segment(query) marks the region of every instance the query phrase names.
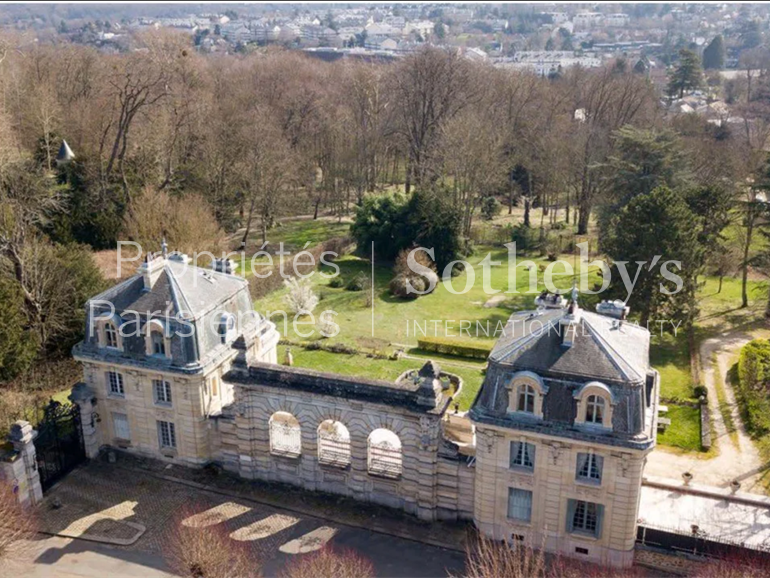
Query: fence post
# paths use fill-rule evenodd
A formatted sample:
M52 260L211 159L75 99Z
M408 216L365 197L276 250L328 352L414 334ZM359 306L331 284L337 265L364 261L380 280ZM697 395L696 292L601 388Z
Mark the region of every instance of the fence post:
M18 496L21 503L29 502L34 505L42 501L43 496L37 464L34 442L37 433L29 422L21 420L14 423L11 427L8 438L18 456L15 461L10 462L12 474L18 485Z
M100 445L98 439L96 425L99 418L95 410L95 394L91 388L83 382L78 382L72 389L69 399L78 406L80 413L80 423L83 440L85 454L88 459L92 459L96 457L99 451Z

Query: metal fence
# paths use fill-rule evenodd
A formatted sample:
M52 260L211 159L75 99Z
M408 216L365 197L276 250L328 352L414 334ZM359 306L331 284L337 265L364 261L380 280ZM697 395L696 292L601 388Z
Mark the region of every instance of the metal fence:
M637 525L637 543L673 552L720 559L761 560L765 562L770 562L770 544L748 544L721 537L708 535L699 531L688 533L678 529L655 527L647 525Z

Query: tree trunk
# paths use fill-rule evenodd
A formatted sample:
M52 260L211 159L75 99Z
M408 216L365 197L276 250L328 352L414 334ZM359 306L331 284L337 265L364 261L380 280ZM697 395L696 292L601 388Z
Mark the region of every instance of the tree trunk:
M748 305L747 286L748 268L748 258L752 237L754 222L753 215L749 214L747 217L746 241L744 247L742 269L742 303L741 308L746 308ZM753 207L749 210L753 212Z
M524 224L527 228L531 226L530 221L530 199L527 195L524 199Z
M717 294L721 293L722 289L724 275L722 274L720 274L719 279L718 289Z

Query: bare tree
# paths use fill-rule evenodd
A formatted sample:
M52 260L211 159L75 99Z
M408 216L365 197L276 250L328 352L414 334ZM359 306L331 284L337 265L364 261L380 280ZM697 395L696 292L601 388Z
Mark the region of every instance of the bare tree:
M260 578L262 574L259 553L253 549L253 544L249 542L239 542L229 538L229 532L221 523L205 528L186 527L181 521L197 510L191 507L183 509L183 514L177 518L163 548L163 556L170 568L179 575L188 578Z
M34 508L26 507L19 503L18 498L7 480L0 479L0 562L19 547L18 542L33 539L37 527Z
M336 550L328 545L317 552L294 558L281 573L282 578L312 578L323 577L346 578L374 578L375 574L373 566L371 562L351 550Z
M442 130L445 124L476 98L477 90L472 65L457 53L434 48L425 48L404 59L390 70L389 78L393 92L392 112L393 116L392 129L402 138L407 150L406 191L409 192L412 184L419 186L437 177L439 166L436 162Z

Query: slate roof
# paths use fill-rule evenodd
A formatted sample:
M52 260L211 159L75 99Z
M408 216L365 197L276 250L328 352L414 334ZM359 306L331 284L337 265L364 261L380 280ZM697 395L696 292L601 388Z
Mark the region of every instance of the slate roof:
M559 321L568 314L567 309L545 309L518 313L510 317L503 336L497 342L490 355L490 361L513 365L516 369L530 370L542 375L566 378L591 378L604 382L608 381L629 384L644 383L649 369L649 331L627 322L621 323L610 317L587 311L581 310L573 344L569 347L561 346L563 329Z
M145 290L143 275L140 273L98 295L94 300L103 300L112 302L118 314L128 311L134 311L140 314L157 311L165 312L169 307L169 314L173 316L182 312L196 319L217 306L248 285L246 280L237 276L226 274L168 259L164 264L162 271L150 290Z

